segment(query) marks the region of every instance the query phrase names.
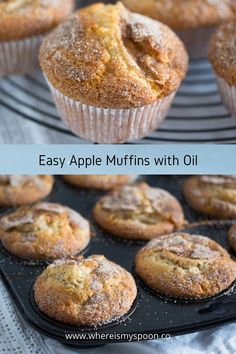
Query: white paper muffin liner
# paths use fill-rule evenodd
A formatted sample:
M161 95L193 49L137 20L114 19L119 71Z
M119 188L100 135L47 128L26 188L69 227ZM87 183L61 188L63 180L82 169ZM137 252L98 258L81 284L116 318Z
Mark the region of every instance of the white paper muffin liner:
M209 41L212 35L216 28L217 27L203 27L201 28L192 29L186 30L182 30L176 31L176 32L179 37L184 43L189 54L190 58L194 59L201 58L207 58L208 56L208 47Z
M232 116L236 117L236 85L232 86L231 86L223 79L216 74L216 76L219 88L220 93L222 100L226 107L229 111Z
M44 37L42 34L37 36L31 37L26 39L14 41L6 41L0 42L0 75L21 74L29 72L36 68L38 65L38 55L40 46Z
M112 109L100 108L81 103L62 94L49 83L50 88L56 105L62 118L72 132L76 135L86 140L93 142L105 144L120 143L139 139L145 136L150 132L155 130L165 118L175 95L175 92L167 97L152 104L138 108L122 109Z

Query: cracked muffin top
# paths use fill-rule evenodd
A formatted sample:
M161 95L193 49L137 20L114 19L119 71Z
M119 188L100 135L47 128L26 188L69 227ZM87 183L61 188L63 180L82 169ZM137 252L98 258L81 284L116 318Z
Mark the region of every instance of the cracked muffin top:
M194 176L189 178L184 182L183 191L185 197L190 206L200 212L207 215L225 219L226 218L236 218L236 176L234 175L223 176L219 175L215 175L213 176Z
M40 60L42 68L50 83L63 94L71 98L93 106L107 108L126 108L143 106L169 95L177 89L186 73L188 62L187 54L182 43L174 33L165 25L141 15L129 12L120 2L115 5L106 5L98 3L78 11L46 38L41 48Z
M50 31L51 29L55 27L70 14L71 14L74 8L75 0L5 0L0 0L0 41L18 40L23 39Z
M3 245L8 251L17 256L25 259L46 260L71 257L82 251L88 244L90 240L90 229L88 221L83 218L79 213L69 208L58 204L50 203L39 203L31 207L22 207L10 214L0 219L0 237Z
M201 298L207 297L215 295L228 288L232 284L236 277L236 264L231 258L227 251L214 241L209 238L202 236L183 233L173 233L175 234L164 235L152 240L138 252L135 260L136 270L143 280L151 287L167 295L184 297Z
M162 0L144 0L140 1L132 0L123 0L123 3L131 10L154 18L166 24L174 29L191 29L199 27L211 26L215 26L220 24L235 17L236 5L235 0Z
M29 204L36 202L45 197L50 193L53 187L54 179L52 176L46 175L0 175L0 206L10 207L13 206Z
M100 255L94 255L87 258L80 257L76 260L58 261L48 267L37 279L34 286L34 294L36 302L42 312L55 319L62 322L77 325L100 325L116 319L126 314L130 309L137 295L137 289L133 277L123 268Z
M142 183L134 186L129 186L129 185L114 189L108 195L101 198L96 205L94 211L94 215L96 220L101 226L109 231L113 234L123 237L138 239L149 239L166 232L171 231L184 225L185 221L182 208L176 198L166 191L158 188L149 187L146 183Z
M216 73L230 85L236 85L236 20L234 20L221 26L212 37L209 48L209 59Z

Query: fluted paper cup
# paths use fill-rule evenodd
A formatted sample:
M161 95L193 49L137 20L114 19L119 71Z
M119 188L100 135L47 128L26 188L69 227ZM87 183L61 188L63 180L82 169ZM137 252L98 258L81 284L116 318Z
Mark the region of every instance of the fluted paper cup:
M231 86L223 79L216 74L216 76L220 93L222 100L228 110L232 116L236 117L236 85L232 86Z
M201 58L207 58L208 54L208 44L211 37L216 28L216 27L211 26L213 27L205 27L193 29L185 30L180 30L176 31L176 32L179 37L184 43L189 54L190 58L194 59Z
M42 34L37 36L31 37L26 39L14 41L6 41L0 42L0 75L23 74L31 71L38 66L38 55L40 46L44 37Z
M155 130L165 118L176 93L174 93L163 99L149 105L137 108L123 109L112 109L100 108L81 103L64 95L56 89L49 83L50 88L56 105L63 120L74 134L86 140L93 142L105 144L120 143L139 139L145 136L150 132Z

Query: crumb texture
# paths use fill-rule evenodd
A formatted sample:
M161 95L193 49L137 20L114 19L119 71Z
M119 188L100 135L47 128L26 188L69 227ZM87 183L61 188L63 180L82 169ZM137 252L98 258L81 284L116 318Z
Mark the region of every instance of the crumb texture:
M37 279L34 286L34 294L36 302L42 312L55 319L62 322L75 325L101 325L112 321L119 318L127 313L131 308L137 294L136 286L133 277L127 271L116 264L99 255L95 255L85 259L81 257L77 260L59 261L51 265Z
M42 46L40 57L41 66L51 84L63 94L71 98L93 106L105 108L125 108L145 106L171 94L176 91L185 75L188 64L187 54L182 43L168 27L147 17L129 12L120 2L115 5L106 5L98 3L78 11L46 38Z

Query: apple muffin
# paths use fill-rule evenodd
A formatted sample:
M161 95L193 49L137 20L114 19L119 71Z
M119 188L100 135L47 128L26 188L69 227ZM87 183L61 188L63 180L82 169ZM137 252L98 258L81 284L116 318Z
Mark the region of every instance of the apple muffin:
M54 177L47 175L0 175L0 206L5 207L9 207L34 203L44 198L50 194L52 190L54 182Z
M82 217L79 213L67 207L58 204L50 203L39 203L32 206L25 206L21 207L14 212L1 218L0 221L0 238L4 248L12 254L23 259L44 260L51 260L71 257L77 255L86 248L90 240L90 227L88 221Z
M185 224L184 214L181 206L175 197L166 191L158 188L153 188L142 182L141 184L130 186L129 185L116 188L107 195L101 198L97 203L94 209L94 216L97 223L105 230L116 236L124 238L138 240L148 240L160 235L171 232L179 228Z
M234 175L223 176L219 175L214 175L210 176L195 176L188 178L185 182L183 186L183 192L187 202L194 209L199 212L208 216L215 217L221 219L231 219L236 218L236 176Z
M223 103L224 103L229 112L236 118L236 18L234 20L228 23L222 25L215 33L212 37L210 42L209 51L209 59L213 67L215 73Z
M137 295L137 291L135 282L132 276L125 269L114 263L108 260L103 255L93 255L86 259L81 257L76 260L57 261L48 267L43 272L37 279L34 285L34 294L35 300L40 310L47 315L55 320L72 325L81 326L100 325L111 322L127 314L131 308Z
M167 0L144 0L140 1L132 0L123 0L123 3L132 11L149 16L164 23L173 29L185 43L191 58L207 57L207 53L208 43L211 35L219 25L232 19L235 17L236 7L235 0Z
M138 176L132 175L64 175L63 178L65 181L75 186L83 188L90 189L109 190L115 187L131 183L135 181L137 177Z
M230 257L226 250L214 241L206 237L197 235L192 235L185 233L175 233L161 236L152 240L143 248L137 254L135 260L135 269L140 278L151 288L162 294L174 297L199 299L214 296L226 290L232 285L236 278L236 264Z
M235 224L233 225L232 225L229 231L228 236L228 241L231 247L234 251L236 254L236 224Z
M49 35L44 41L40 51L40 61L42 69L51 89L55 102L63 119L74 133L85 139L99 143L118 143L141 138L151 131L155 130L166 115L174 96L186 73L188 66L188 57L183 44L175 34L165 25L144 16L132 13L125 8L119 1L116 5L99 3L86 7L78 11Z
M0 5L0 75L11 74L20 74L28 72L34 69L38 63L38 56L39 48L42 42L44 35L54 28L70 14L74 10L75 0L1 0Z

